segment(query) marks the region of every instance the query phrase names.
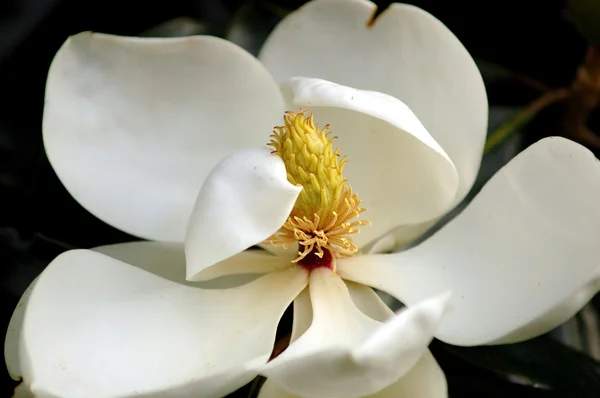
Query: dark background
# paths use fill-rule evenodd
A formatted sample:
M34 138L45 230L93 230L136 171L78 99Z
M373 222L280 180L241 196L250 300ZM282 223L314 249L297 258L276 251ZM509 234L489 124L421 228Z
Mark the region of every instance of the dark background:
M304 2L272 0L268 3L239 0L188 0L150 1L1 0L0 8L0 296L3 311L0 317L0 330L6 330L11 313L20 295L30 282L55 255L68 249L125 241L133 238L108 226L88 213L70 197L51 169L44 154L41 137L41 121L46 73L53 56L68 36L86 30L123 35L138 35L163 22L176 17L189 17L201 22L211 34L224 35L232 21L250 14L268 16L250 23L256 31L265 34L277 20L269 11L273 5L292 10ZM468 1L425 0L408 2L431 12L452 30L481 65L491 105L513 107L525 105L540 94L525 82L529 76L551 87L565 86L571 82L585 52L586 41L569 20L564 1L554 0L533 1L521 0ZM433 349L448 378L451 397L596 397L600 395L597 364L551 340L542 338L529 343L507 347L461 349L434 342ZM556 134L556 121L548 110L525 134L519 145L523 146L542 136ZM0 396L11 396L15 383L2 371ZM524 375L522 384L507 381L507 373ZM548 388L532 388L532 380ZM516 72L506 74L499 66ZM378 1L381 7L389 2Z

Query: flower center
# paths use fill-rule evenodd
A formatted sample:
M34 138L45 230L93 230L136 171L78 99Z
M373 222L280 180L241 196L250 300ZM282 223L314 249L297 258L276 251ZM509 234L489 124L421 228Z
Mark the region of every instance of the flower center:
M358 226L369 225L369 221L356 219L365 209L359 206L361 202L343 176L343 168L347 161L345 156L340 159L340 148L334 150L332 144L336 137L330 137L331 133L327 131L328 125L321 129L314 123L312 114L306 115L306 111L301 110L297 113L289 111L284 114L284 126L275 127L269 145L283 161L286 167L288 181L303 188L290 215L280 230L267 239L267 243L286 248L295 243L299 246L298 256L292 261L310 270L320 267L327 267L335 271L335 258L352 255L358 251L349 235L360 233Z

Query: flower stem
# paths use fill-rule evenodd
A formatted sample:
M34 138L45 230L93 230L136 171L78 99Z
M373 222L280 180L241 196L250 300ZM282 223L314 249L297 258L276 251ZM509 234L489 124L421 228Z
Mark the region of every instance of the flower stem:
M600 46L596 45L589 45L583 64L577 70L576 78L572 84L570 90L572 97L569 103L564 120L564 126L567 137L571 138L585 145L594 149L600 149L600 137L587 127L587 123L592 112L600 107Z
M539 112L550 105L568 98L570 94L569 90L563 88L547 92L532 102L504 123L490 135L486 141L484 149L484 153L487 153L505 140L519 128L525 125Z

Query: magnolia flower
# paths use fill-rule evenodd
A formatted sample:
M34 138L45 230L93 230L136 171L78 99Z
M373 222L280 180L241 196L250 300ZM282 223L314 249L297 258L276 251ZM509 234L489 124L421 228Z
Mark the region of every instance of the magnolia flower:
M84 33L71 37L59 51L49 71L43 126L45 147L52 166L67 189L90 212L119 229L150 240L67 252L56 258L26 291L13 316L6 340L5 358L12 376L23 380L21 392L30 391L37 397L220 397L262 374L268 377L259 397L446 397L446 379L427 347L433 336L457 346L519 342L549 330L573 315L598 289L600 167L590 151L566 139L549 138L532 145L496 174L460 215L420 245L397 253L379 254L414 239L463 199L477 175L486 131L487 103L484 87L474 62L458 40L434 17L412 6L394 4L373 22L374 4L363 0L312 1L284 19L267 40L258 60L231 43L212 37L141 39ZM291 302L295 308L291 344L282 354L270 360L278 321ZM408 306L397 314L391 312L369 286L388 292ZM256 244L265 250L246 250Z

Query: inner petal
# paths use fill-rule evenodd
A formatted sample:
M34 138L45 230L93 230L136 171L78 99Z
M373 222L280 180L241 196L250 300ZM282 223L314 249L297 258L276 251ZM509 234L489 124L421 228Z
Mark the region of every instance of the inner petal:
M375 2L381 4L393 3L373 21L377 6L369 0L308 1L303 7L287 15L270 34L260 52L259 59L269 70L277 82L281 83L294 76L306 76L325 79L361 89L377 91L392 95L407 104L454 162L460 174L460 186L455 204L459 202L471 188L478 171L487 130L488 106L484 84L476 64L463 45L443 23L427 12L412 5L389 2Z
M347 157L348 162L344 169L344 175L362 200L361 206L368 210L365 216L373 224L368 228L361 228L360 234L353 236L354 243L360 247L401 225L420 223L436 219L446 213L453 205L459 184L457 171L453 163L408 107L398 99L378 92L360 90L323 80L297 77L289 80L282 85L282 91L288 105L307 109L314 114L315 121L328 124L332 135L337 137L336 143Z
M278 260L264 256L264 262L254 262L254 267L236 267L232 264L236 262L231 257L262 241L278 230L288 217L301 189L287 182L285 165L278 157L271 154L267 147L241 150L222 160L211 172L201 188L188 224L185 246L187 280L195 281L205 280L227 274L250 272L266 272L263 266Z

